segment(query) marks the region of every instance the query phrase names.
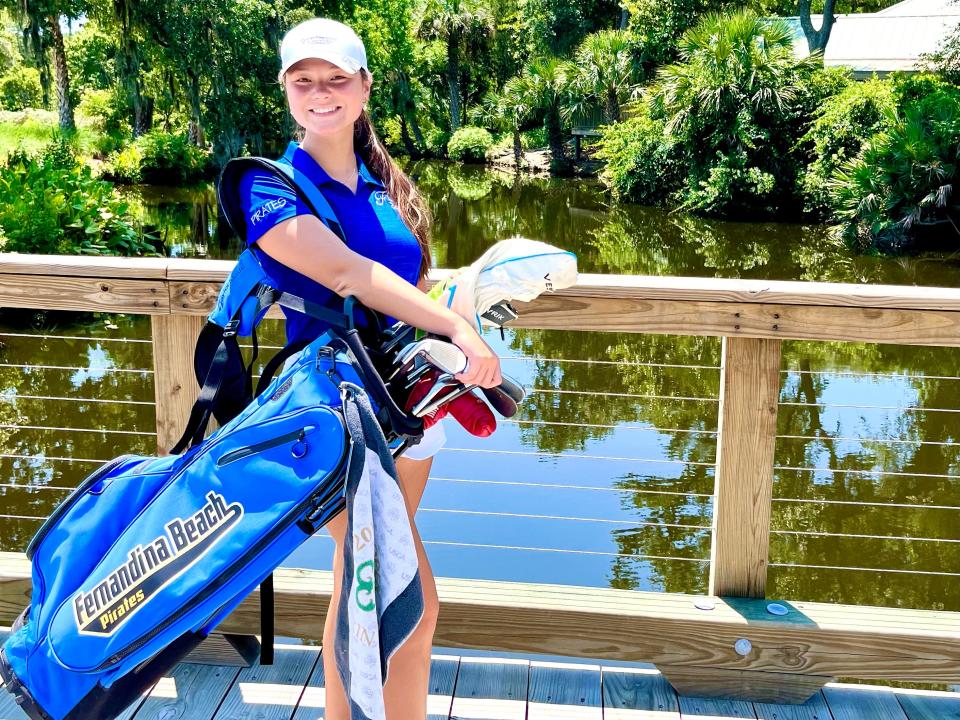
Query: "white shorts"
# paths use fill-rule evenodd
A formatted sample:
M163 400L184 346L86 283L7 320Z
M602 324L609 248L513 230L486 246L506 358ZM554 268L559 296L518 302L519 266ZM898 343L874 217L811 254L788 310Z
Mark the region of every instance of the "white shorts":
M443 419L425 430L422 438L418 444L407 449L402 455L402 457L414 460L423 460L431 458L446 444L446 434L443 425Z

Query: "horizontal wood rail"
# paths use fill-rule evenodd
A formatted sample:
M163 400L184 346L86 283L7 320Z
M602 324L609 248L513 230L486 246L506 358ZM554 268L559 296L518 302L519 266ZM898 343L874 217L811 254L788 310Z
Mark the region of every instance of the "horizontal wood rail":
M959 289L822 283L584 274L576 286L518 305L521 315L515 327L722 337L721 386L710 583L715 610L698 610L690 596L585 588L437 579L443 606L436 641L442 645L655 662L682 692L799 702L835 674L870 679L960 682L960 614L791 602L789 615L778 619L766 612L765 596L781 344L784 339L960 346L960 293ZM97 258L0 254L0 307L151 314L152 318L159 449L172 446L197 392L191 362L194 340L234 262L205 260ZM329 574L286 569L278 574L278 633L319 639L331 583ZM29 594L29 569L23 556L8 553L0 558L0 619L13 620ZM225 623L226 631L249 631L257 624L254 596ZM434 282L451 271L433 271Z
M553 585L436 578L441 607L434 642L440 646L595 658L609 660L654 662L682 692L705 694L705 684L722 679L723 687L750 685L752 697L783 702L792 698L801 702L822 684L841 674L874 680L905 680L921 682L960 682L960 615L954 613L799 602L783 603L790 611L783 617L768 613L766 599L700 598L689 595ZM322 641L324 619L334 583L331 572L280 568L275 573L277 634ZM30 564L19 553L0 553L0 623L11 623L27 603L30 590ZM217 628L219 632L248 633L259 625L259 600L256 592ZM807 694L793 697L786 690L794 680Z

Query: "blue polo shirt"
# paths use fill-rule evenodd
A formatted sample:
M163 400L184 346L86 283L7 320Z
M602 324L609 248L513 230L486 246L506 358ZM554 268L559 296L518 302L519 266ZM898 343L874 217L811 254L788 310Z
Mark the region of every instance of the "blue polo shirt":
M347 245L354 251L387 267L412 284L417 284L421 262L420 247L414 235L406 226L388 196L383 183L372 174L358 155L357 160L359 175L356 195L339 181L332 179L315 160L295 142L291 142L280 161L289 163L304 173L317 186L331 206L341 226ZM283 183L264 170L250 169L242 177L240 183L241 208L246 219L247 245L253 245L271 228L295 216L311 214L309 208ZM254 249L266 272L279 288L338 311L342 310L342 299L326 287L278 262L259 249ZM328 328L326 324L298 312L285 308L287 340L312 339ZM315 262L323 262L323 257L317 257Z

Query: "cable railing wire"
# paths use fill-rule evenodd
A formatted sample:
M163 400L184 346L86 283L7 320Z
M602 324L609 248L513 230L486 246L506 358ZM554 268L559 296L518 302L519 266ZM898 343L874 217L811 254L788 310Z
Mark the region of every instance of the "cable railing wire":
M960 510L960 506L914 504L908 503L853 501L826 499L773 498L772 502L784 502L804 504L824 504L887 508L912 509Z
M953 441L933 441L895 438L873 438L823 435L819 436L789 435L776 435L777 439L818 440L828 442L854 442L888 444L906 444L936 446L955 446L960 447L960 443Z
M673 523L638 521L627 519L612 519L549 515L526 513L514 513L459 509L451 509L420 507L417 512L425 512L494 517L503 517L523 519L536 519L613 524L634 527L660 527L676 529L701 530L710 530L712 526L693 525Z
M948 376L900 373L891 372L885 373L876 373L852 371L846 371L785 369L780 371L781 374L833 375L837 376L866 377L897 379L945 380L960 380L959 376Z
M712 498L714 494L650 489L641 489L571 485L547 483L536 483L517 481L450 478L430 476L430 481L475 484L503 485L544 488L553 490L558 489L585 490L617 493L646 494L686 497L697 497Z
M80 397L26 395L0 392L0 400L21 399L37 400L60 401L82 402L116 404L124 404L150 406L156 406L155 401L143 401L116 399L90 398Z
M639 458L633 457L605 456L552 452L500 450L495 450L479 448L442 447L439 452L459 452L493 454L539 457L555 457L559 458L622 461L652 464L670 464L691 465L709 467L715 467L716 463L711 462L662 459Z
M155 437L157 432L150 432L130 430L119 430L88 428L41 426L10 424L0 424L0 429L29 430L52 431L77 432L115 434L131 435Z
M820 565L796 563L785 563L769 562L768 567L800 568L826 570L891 573L899 574L956 577L960 577L960 573L940 571L908 570L903 569L848 566Z
M774 471L780 471L842 473L872 475L900 477L917 477L956 480L960 480L960 476L956 475L929 473L877 470L834 468L815 468L774 465Z
M33 370L81 371L103 373L127 373L154 374L154 369L137 369L110 367L90 367L66 366L22 364L0 363L0 368L24 369Z
M130 343L153 344L152 339L99 337L100 336L82 336L60 335L37 334L21 333L0 333L0 337L40 339L57 339L104 342L125 342Z
M928 408L916 406L892 406L872 405L833 403L807 403L788 401L780 401L779 404L785 406L810 407L838 408L851 409L864 409L891 410L899 412L937 412L960 413L960 408Z
M834 533L823 531L781 530L771 530L770 534L805 536L827 537L861 539L889 540L919 542L956 544L960 543L960 539L938 538L931 538L904 536L876 535L870 534L848 533Z

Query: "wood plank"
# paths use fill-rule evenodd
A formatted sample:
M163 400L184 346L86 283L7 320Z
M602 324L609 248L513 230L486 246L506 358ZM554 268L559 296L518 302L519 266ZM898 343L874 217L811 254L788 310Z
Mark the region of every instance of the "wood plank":
M680 720L678 699L674 690L658 671L652 670L602 667L602 683L604 720Z
M314 647L317 657L302 694L297 705L296 710L291 720L322 720L325 716L325 677L322 657L320 647Z
M919 345L960 346L960 313L953 311L938 311L815 306L674 300L582 297L559 293L542 296L532 303L514 303L521 316L509 326L524 328L712 336L734 336L758 338L828 340Z
M194 350L199 333L205 323L204 318L199 316L157 316L152 319L153 355L157 426L157 445L159 454L166 454L177 442L185 429L192 406L199 394L199 388L193 365Z
M925 682L960 683L960 613L787 601L788 615L779 618L766 612L766 600L713 598L716 608L706 612L695 607L697 596L572 586L437 578L441 607L435 645L588 658L696 665L723 668ZM278 635L319 640L332 587L331 572L281 568L275 573ZM11 623L29 600L30 565L22 553L0 553L0 622ZM260 622L256 591L216 631L246 633ZM751 640L753 650L746 656L739 656L733 646L742 637Z
M532 661L530 667L527 720L603 720L603 712L601 686L601 670L599 665L584 665L539 661Z
M475 657L462 657L450 716L451 720L525 720L529 677L529 660L490 659Z
M160 679L142 701L131 706L118 720L210 720L234 683L239 672L239 668L179 663L167 677Z
M166 258L63 255L24 254L2 252L0 256L0 288L14 281L2 276L16 275L76 276L90 278L111 278L152 279L162 280L166 278L170 259Z
M730 720L736 718L746 718L755 720L756 716L751 703L740 700L733 700L714 698L707 698L679 696L680 716L682 720Z
M154 315L169 313L169 297L167 287L163 281L88 277L69 277L29 275L0 275L0 307L37 308L73 311L128 313Z
M825 687L823 693L834 720L907 720L907 717L892 691L887 688L865 685L861 686L836 684Z
M685 665L656 665L680 696L717 697L780 704L801 704L820 690L825 684L834 680L833 676L814 676L791 673L747 671Z
M769 553L769 534L777 415L780 387L781 350L779 341L725 336L722 343L721 380L713 526L709 583L709 595L764 597Z
M288 720L299 705L306 684L320 658L317 647L290 645L276 645L274 665L262 666L258 663L248 668L242 668L215 716L215 720Z
M896 697L909 720L960 720L960 693L917 690L907 690L897 689Z
M197 282L171 281L169 286L170 298L170 313L181 315L200 315L207 316L214 308L222 283L212 282ZM284 315L279 307L275 305L270 307L265 317L269 319L282 319Z
M822 691L818 692L801 705L790 705L758 703L754 703L754 709L759 720L833 720Z
M459 656L439 655L432 655L431 663L427 707L427 720L449 720L459 668L460 660Z

